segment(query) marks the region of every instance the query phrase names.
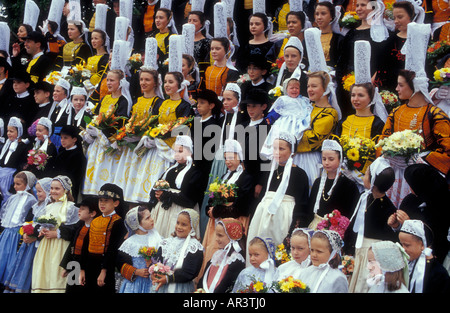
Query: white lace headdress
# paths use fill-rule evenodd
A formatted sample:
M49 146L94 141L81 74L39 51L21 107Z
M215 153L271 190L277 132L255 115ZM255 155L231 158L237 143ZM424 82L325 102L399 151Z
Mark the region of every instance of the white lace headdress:
M65 5L65 0L52 0L49 11L47 19L50 21L56 22L58 25L59 26L60 26L63 9Z
M355 42L354 49L354 57L355 79L355 84L371 83L371 68L370 64L371 58L371 47L369 41L359 40ZM375 87L375 91L373 99L370 105L374 105L373 112L376 115L385 123L388 116L386 108L383 103L381 96L379 93L378 87Z
M38 6L34 1L30 0L26 0L25 4L24 13L23 24L26 24L31 26L33 30L36 30L37 23L39 18L40 10Z
M170 30L171 28L172 33L177 34L178 34L178 30L177 30L173 16L173 13L170 18L169 16L169 22L167 26ZM161 0L160 7L160 8L164 8L169 10L172 11L172 0Z
M298 12L303 11L303 1L301 0L289 0L290 11L293 11Z
M197 11L204 12L204 8L205 2L207 0L190 0L191 6L191 11Z
M300 59L299 63L297 67L292 74L291 77L295 78L300 79L300 78L302 74L302 68L305 66L300 62L302 62L304 50L303 49L303 45L299 38L295 36L291 36L287 42L283 49L283 53L288 47L293 47L300 51ZM286 68L286 64L284 61L279 71L276 83L276 86L281 86L282 82L281 80L283 76L283 73Z
M332 76L334 73L331 68L327 66L321 42L321 31L317 28L310 28L305 30L305 42L308 53L309 68L309 72L325 71L330 76L330 80L327 86L326 86L324 95L328 95L328 100L331 106L337 111L339 121L342 117L342 115L340 107L337 101L336 92L336 87L332 80Z
M384 17L385 5L382 0L375 0L377 1L372 1L367 4L372 6L372 3L375 3L375 8L368 14L367 21L370 26L370 34L372 39L376 42L381 42L387 39L389 35L388 30L384 22Z
M7 56L7 60L10 65L11 65L11 62L9 54L10 44L10 33L11 35L10 29L7 23L5 22L0 22L0 50L6 51L8 55Z
M141 69L149 69L158 70L157 55L157 48L158 50L157 42L156 38L152 37L147 37L145 41L145 48L144 63ZM164 99L164 94L162 88L163 85L161 75L158 71L158 80L156 88L156 93L159 98Z
M176 138L175 142L173 145L174 148L176 145L185 147L189 149L190 154L187 156L186 161L186 165L178 174L175 180L175 184L178 189L180 189L187 171L192 167L193 161L192 157L193 147L193 143L191 137L186 135L178 135ZM179 165L178 162L176 162L166 170L162 177L162 179L166 179L168 173Z
M110 53L110 38L106 30L107 24L107 17L108 5L100 3L96 5L95 10L95 29L99 29L103 31L106 35L106 40L105 44L107 53Z
M18 133L17 137L13 142L9 139L6 140L6 142L2 148L0 154L0 159L2 159L6 153L6 156L3 163L7 163L12 153L17 149L19 140L22 137L23 133L23 126L19 118L13 116L9 119L8 124L7 126L11 126L16 128Z
M183 53L189 55L194 56L194 50L195 30L195 25L187 23L184 23L182 27L182 36L184 36L184 38Z
M71 97L74 95L84 95L86 100L84 106L77 112L74 118L77 124L77 126L80 126L83 119L84 113L85 112L87 107L88 107L88 100L87 102L88 96L89 98L88 93L84 87L76 87L76 86L72 88L71 93ZM67 119L71 120L72 112L70 109L69 118ZM71 108L73 108L73 104L71 100Z
M221 2L219 2L214 5L214 38L218 38L223 37L228 38L227 29L227 14L225 4Z
M168 59L169 61L169 72L177 72L182 73L182 63L183 47L185 43L185 37L182 35L171 35L169 38L169 46L170 46ZM189 94L187 88L190 82L185 79L181 83L181 85L177 92L183 92L183 99L189 102Z
M120 0L120 4L119 11L121 17L126 17L128 20L128 24L127 31L130 30L127 41L129 42L131 47L135 46L134 45L134 31L132 27L133 15L133 0Z
M131 52L128 41L118 40L114 40L113 48L112 53L110 67L111 70L116 69L121 70L125 75L126 67ZM128 105L128 115L129 115L133 103L129 89L129 83L124 75L120 82L120 86L122 95L127 99Z
M67 16L67 21L80 21L82 20L81 13L81 7L80 0L69 0L68 5L69 12Z
M391 241L380 241L372 244L371 246L375 259L378 263L383 273L390 273L398 271L403 270L404 281L408 287L409 277L408 263L409 257L405 250L399 243L395 243Z
M127 17L121 16L117 17L116 16L115 29L114 36L114 40L116 40L127 41L127 37L129 21Z
M413 95L420 91L424 95L428 103L434 103L429 94L428 87L428 78L425 69L427 51L429 39L431 34L431 24L420 24L412 22L407 25L407 39L401 50L401 53L405 54L405 69L415 73L415 78L413 79L414 89Z
M253 13L261 13L266 15L268 19L267 28L263 31L266 32L267 32L267 38L271 39L273 32L273 25L270 18L267 16L266 9L266 5L265 0L253 0Z

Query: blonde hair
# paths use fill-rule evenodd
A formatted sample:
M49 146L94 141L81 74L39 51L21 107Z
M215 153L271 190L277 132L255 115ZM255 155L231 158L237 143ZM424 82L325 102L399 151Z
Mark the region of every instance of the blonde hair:
M330 77L329 74L324 71L315 71L317 72L308 73L307 75L308 79L311 78L318 78L320 79L324 90L326 90L327 87L330 81Z

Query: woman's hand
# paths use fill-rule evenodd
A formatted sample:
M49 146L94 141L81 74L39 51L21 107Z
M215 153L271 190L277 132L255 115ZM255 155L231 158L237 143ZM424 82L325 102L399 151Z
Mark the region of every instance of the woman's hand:
M160 198L163 193L163 191L161 190L156 190L155 193L155 197L159 202L160 200Z
M136 269L135 275L140 277L147 278L149 277L149 273L147 268L142 268L144 269Z
M57 231L55 230L42 229L40 232L39 236L43 236L48 239L49 239L57 238Z
M23 237L23 242L27 244L34 242L38 239L34 237L32 237L28 236L30 235L24 234Z
M156 291L158 291L160 287L168 283L167 275L161 276L157 274L152 274L152 280L153 284L157 284Z

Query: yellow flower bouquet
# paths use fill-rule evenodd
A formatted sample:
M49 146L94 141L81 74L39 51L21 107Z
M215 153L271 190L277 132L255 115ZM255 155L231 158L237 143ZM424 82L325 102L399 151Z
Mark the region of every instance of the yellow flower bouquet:
M349 170L354 170L363 171L367 161L375 157L375 142L370 139L357 136L352 137L352 136L343 135L338 139L343 149L344 162L345 162Z
M142 55L138 53L135 53L131 55L128 61L131 71L138 71L143 65Z
M279 97L283 95L283 90L282 86L277 86L268 91L269 99L272 101L274 101Z
M450 68L442 68L436 70L433 75L434 75L434 80L430 82L433 86L434 87L439 87L444 85L446 86L450 85Z
M393 92L387 90L383 90L379 92L380 95L383 103L386 108L387 112L389 113L395 108L402 104L401 103L397 95Z
M350 91L352 85L355 84L355 76L354 72L352 72L346 75L342 78L343 89L347 91Z
M280 244L279 246L278 244L275 254L275 260L278 266L287 262L291 261L291 257L287 252L285 247L284 244Z
M279 293L309 293L310 289L305 283L300 280L296 279L293 278L293 275L279 281L274 284L274 290Z
M77 87L84 87L84 81L89 81L91 77L92 73L91 72L87 67L86 69L86 64L83 60L82 62L78 64L71 67L68 72L64 79L68 81L72 86Z
M349 11L347 12L346 12L339 22L340 27L345 28L349 28L349 29L358 27L361 23L361 20L355 11Z
M267 293L270 291L271 287L272 286L269 286L265 283L261 281L260 281L253 277L250 283L242 289L237 290L237 293Z
M220 180L217 176L216 179L209 185L208 189L205 193L209 198L209 206L215 206L229 203L233 199L237 196L237 185L233 184L226 183Z

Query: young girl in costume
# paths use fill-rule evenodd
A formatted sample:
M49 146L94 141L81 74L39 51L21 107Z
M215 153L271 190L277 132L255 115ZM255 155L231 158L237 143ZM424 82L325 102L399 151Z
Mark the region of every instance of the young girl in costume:
M23 241L18 251L11 269L8 273L5 283L5 293L29 293L31 288L31 281L33 260L38 246L37 237L38 233L36 230L33 234L23 233ZM37 202L33 204L30 211L25 219L26 223L30 223L34 226L36 223L37 218L44 214L45 208L50 201L50 187L52 179L47 177L38 180L35 186L37 198Z
M311 251L310 255L312 265L301 271L298 278L308 286L310 287L311 293L348 293L348 284L346 276L341 271L338 267L341 263L341 259L340 254L343 243L341 237L337 232L330 230L319 230L313 233L311 240Z
M160 243L156 258L162 263L170 267L173 271L171 275L162 275L154 273L150 276L153 284L152 293L191 293L195 290L194 283L194 279L199 273L203 259L203 248L200 242L197 238L197 234L195 230L198 228L199 216L197 211L190 209L185 209L179 212L176 225L174 228L175 232L170 237L163 239Z
M240 272L237 278L232 291L234 293L239 293L245 290L250 284L254 280L264 283L266 287L270 287L273 281L274 276L276 272L275 261L275 254L276 248L275 244L271 238L263 237L253 237L247 246L249 257L248 258L250 265Z
M24 172L20 172L14 176L14 188L17 193L10 196L1 208L0 213L1 226L3 230L0 236L0 247L2 252L0 256L0 284L4 285L9 271L14 264L14 260L16 256L17 250L21 237L19 230L32 207L37 201L33 193L32 189L35 185L36 181L36 177L30 172L26 171Z
M149 278L149 274L148 270L149 264L143 256L139 253L141 248L145 247L149 248L151 247L157 250L162 239L158 232L154 228L154 222L148 208L141 206L137 206L128 211L125 217L125 223L129 231L129 236L122 244L119 248L118 257L118 267L122 276L125 278L121 285L119 293L146 293L150 292L152 282Z
M408 261L409 257L399 243L395 243L391 241L382 241L372 244L368 251L368 265L369 275L367 278L367 283L369 286L369 293L410 293L407 287L409 280Z
M47 154L49 157L45 166L42 170L33 165L28 165L24 167L31 171L39 178L46 177L48 173L52 170L54 160L58 154L56 146L52 143L50 138L53 132L53 124L51 120L45 117L41 117L38 122L36 126L36 135L35 142L32 148L36 151L41 151Z
M289 242L289 248L291 256L291 260L278 266L276 271L275 278L276 281L292 276L296 279L298 278L300 273L306 268L311 265L310 250L310 245L311 235L313 232L312 230L305 228L296 228L292 233Z
M66 278L62 277L63 269L59 265L61 261L73 235L71 226L78 222L78 209L74 204L71 192L72 184L69 178L65 176L58 176L52 179L50 193L52 201L46 206L44 216L49 217L54 217L58 224L51 228L43 227L39 227L39 236L40 242L33 261L32 284L32 293L64 293L66 288Z
M202 288L208 293L221 293L230 292L238 275L245 267L245 260L243 256L242 241L244 237L244 228L242 224L239 220L232 218L224 218L218 220L215 229L215 238L217 242L218 249L213 255L211 259L206 266L206 270L203 276L199 281L198 288Z

